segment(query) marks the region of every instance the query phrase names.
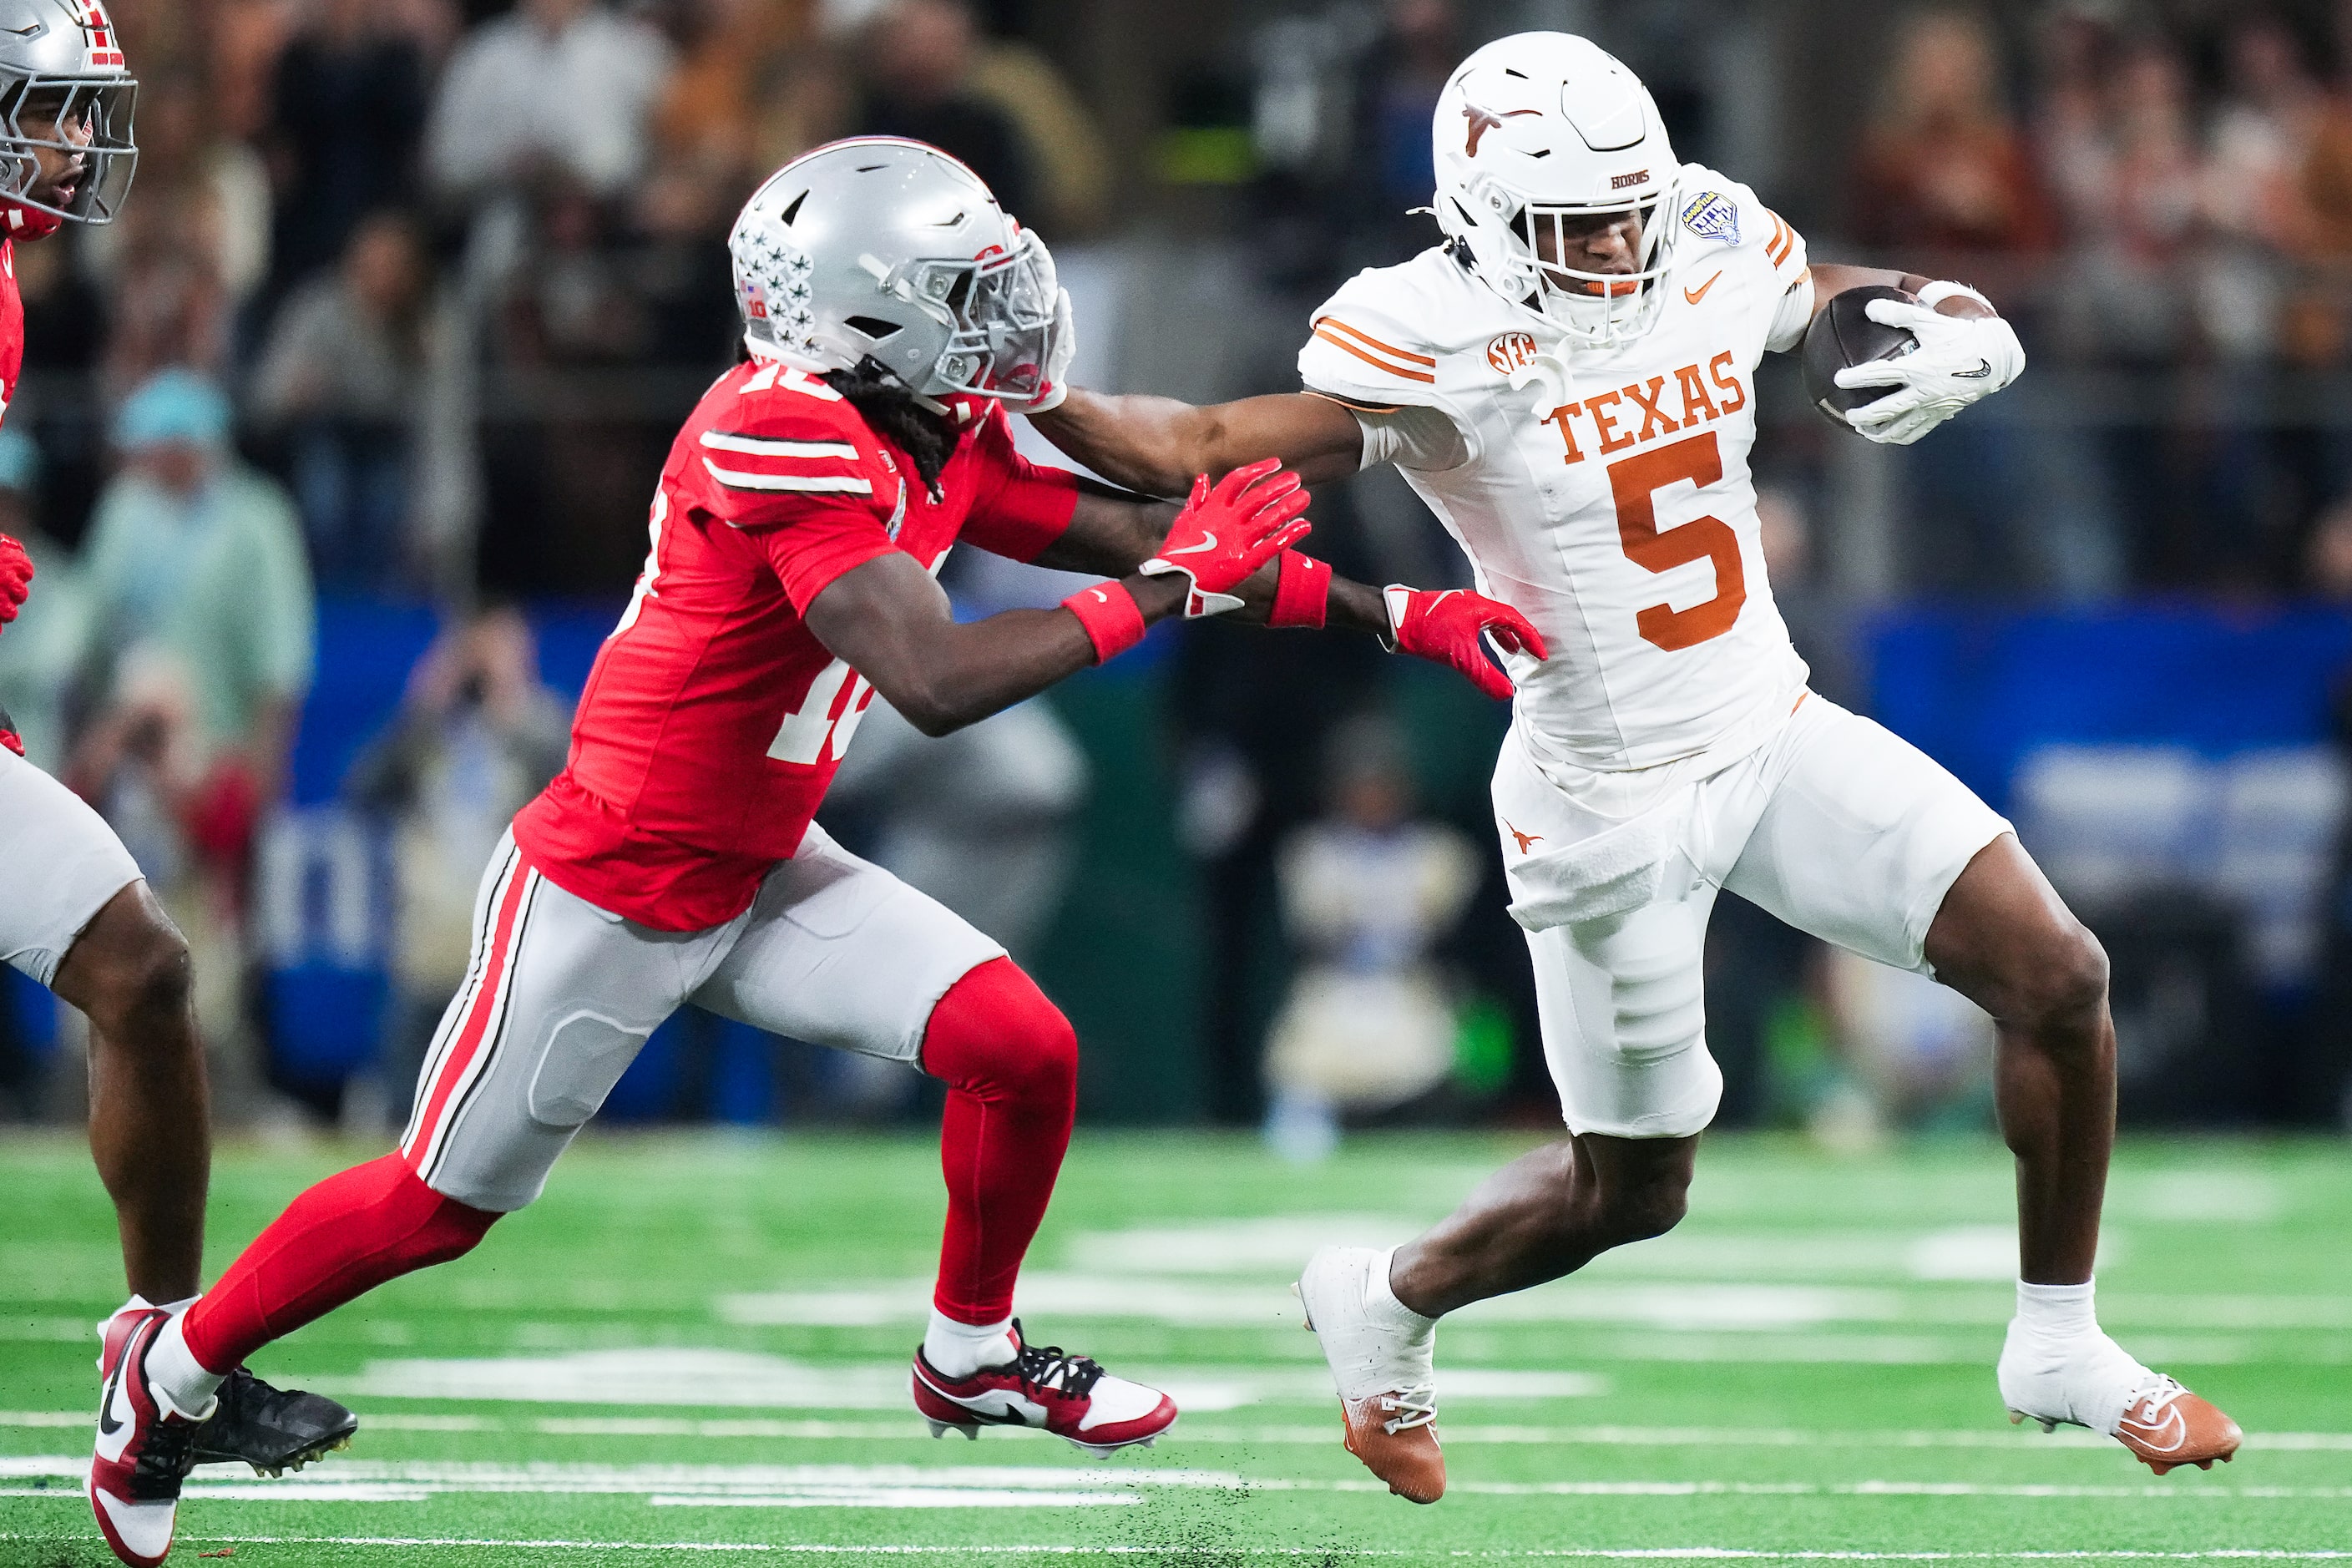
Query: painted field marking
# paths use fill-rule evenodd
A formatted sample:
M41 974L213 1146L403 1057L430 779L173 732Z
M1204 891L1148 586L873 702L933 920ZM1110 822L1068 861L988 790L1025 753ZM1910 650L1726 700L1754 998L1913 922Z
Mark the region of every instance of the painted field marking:
M359 1376L310 1380L319 1391L355 1399L420 1399L611 1405L905 1410L908 1399L905 1362L822 1363L747 1351L691 1347L646 1347L530 1357L371 1360ZM1319 1364L1303 1363L1289 1366L1196 1365L1133 1370L1132 1374L1167 1392L1183 1408L1198 1412L1229 1410L1259 1404L1320 1403L1330 1395L1329 1375ZM1608 1379L1588 1372L1539 1368L1465 1367L1439 1371L1440 1394L1463 1399L1544 1400L1602 1395L1610 1391Z
M2043 1447L2105 1448L2111 1438L2070 1427L2048 1435L1999 1426L1948 1429L1834 1429L1528 1426L1447 1424L1443 1431L1448 1444L1687 1447L1964 1448L2028 1451ZM650 1416L545 1417L520 1424L484 1415L411 1415L362 1412L362 1430L488 1433L524 1430L554 1436L694 1437L719 1440L903 1440L930 1442L930 1435L918 1419L856 1421ZM1211 1426L1187 1421L1170 1430L1162 1442L1236 1445L1323 1446L1338 1440L1336 1425ZM2244 1440L2249 1451L2352 1452L2352 1432L2252 1432ZM0 1411L0 1427L83 1429L93 1422L89 1412Z
M655 1507L807 1508L1093 1507L1139 1504L1146 1492L1188 1489L1313 1493L1380 1492L1384 1484L1370 1479L1255 1478L1230 1471L1117 1467L1056 1468L1029 1465L695 1465L394 1461L344 1463L327 1474L271 1481L191 1479L186 1495L193 1499L291 1503L415 1502L444 1494L637 1496ZM1585 1479L1529 1482L1457 1482L1456 1492L1506 1497L1622 1498L1761 1497L2095 1499L2292 1501L2352 1500L2352 1486L2230 1486L2226 1484L1990 1482L1863 1479L1848 1481L1757 1481L1703 1479ZM78 1489L46 1483L78 1479L86 1461L74 1457L0 1459L0 1478L41 1485L0 1485L0 1496L79 1499Z
M1843 1324L2000 1327L2014 1310L2011 1292L1948 1281L1896 1286L1727 1279L1639 1280L1580 1278L1474 1303L1453 1315L1463 1321L1495 1323L1601 1323L1684 1331L1738 1330L1781 1333ZM1156 1321L1180 1326L1261 1326L1298 1321L1298 1310L1281 1279L1248 1282L1097 1271L1028 1271L1021 1278L1020 1304L1031 1315ZM908 1279L723 1294L711 1303L719 1320L742 1326L864 1327L922 1321L929 1310L931 1280ZM2118 1325L2165 1330L2352 1329L2352 1301L2331 1295L2134 1294L2103 1304L2103 1318Z
M2352 1560L2352 1550L2228 1549L2194 1551L1953 1552L1783 1551L1704 1546L1642 1549L1499 1549L1444 1551L1327 1546L1005 1544L930 1545L671 1542L660 1542L545 1539L184 1535L181 1542L238 1544L313 1544L420 1549L466 1548L850 1556L991 1556L1276 1558L1428 1558L1440 1555L1459 1560L1738 1561L1893 1563L2113 1562L2339 1562ZM99 1541L97 1534L0 1533L0 1542L75 1543Z

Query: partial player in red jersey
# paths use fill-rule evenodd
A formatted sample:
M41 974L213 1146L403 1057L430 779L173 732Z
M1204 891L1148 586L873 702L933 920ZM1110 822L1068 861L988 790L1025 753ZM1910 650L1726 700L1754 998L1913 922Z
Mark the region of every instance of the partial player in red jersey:
M126 1345L182 1310L196 1295L210 1161L205 1067L192 1010L188 949L120 841L94 810L27 760L11 719L0 715L0 959L48 987L90 1020L91 1150L116 1211L131 1299L100 1327L100 1370L114 1400ZM133 177L132 81L104 8L95 0L0 0L0 416L16 397L24 357L24 311L14 268L16 242L51 237L68 221L103 225L117 215ZM105 1409L89 1496L110 1542L146 1562L140 1518L158 1468L180 1473L195 1462L240 1459L269 1471L304 1463L349 1436L352 1418L338 1405L309 1394L278 1392L237 1368L150 1453L126 1447L131 1426ZM0 535L0 630L16 618L31 590L33 565L18 542Z
M1498 696L1510 691L1480 639L1541 655L1539 640L1516 612L1474 595L1367 588L1287 548L1307 531L1300 482L1271 459L1195 486L1178 511L1034 467L1014 453L1005 409L1050 407L1070 350L1067 308L1045 251L961 164L918 142L861 138L790 163L753 196L730 236L747 356L708 391L673 445L652 507L646 569L582 696L568 768L519 816L481 885L472 972L443 1019L399 1150L299 1195L188 1313L159 1329L138 1390L156 1408L193 1409L241 1357L387 1279L469 1251L501 1215L524 1207L656 1026L685 1002L791 1037L915 1065L949 1085L941 1148L950 1204L930 1325L912 1362L912 1397L935 1431L1038 1426L1097 1455L1154 1440L1177 1416L1167 1396L1024 1335L1012 1315L1015 1276L1050 1196L1074 1119L1077 1043L1068 1023L998 944L931 900L837 847L813 818L866 708L879 694L927 733L952 731L1133 646L1157 619L1235 612L1277 626L1347 626L1459 668ZM998 554L1112 578L1049 608L957 624L933 575L960 538Z

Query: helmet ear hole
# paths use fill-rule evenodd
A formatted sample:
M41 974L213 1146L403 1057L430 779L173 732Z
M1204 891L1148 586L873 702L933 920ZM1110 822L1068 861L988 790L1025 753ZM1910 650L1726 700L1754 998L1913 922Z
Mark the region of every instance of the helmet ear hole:
M876 317L862 315L853 315L844 318L845 325L877 342L892 336L900 330L899 325Z

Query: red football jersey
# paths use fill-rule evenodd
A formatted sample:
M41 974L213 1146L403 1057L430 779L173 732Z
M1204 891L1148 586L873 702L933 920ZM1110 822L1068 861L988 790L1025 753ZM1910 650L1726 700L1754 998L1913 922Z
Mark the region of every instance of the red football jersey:
M568 767L514 821L523 855L551 881L603 909L659 930L696 931L726 922L749 907L767 869L795 852L873 694L870 685L819 641L801 618L812 600L844 573L897 549L935 573L961 534L992 552L1031 560L1067 527L1077 494L1074 475L1033 466L1016 453L1003 408L992 405L964 431L935 489L926 493L911 459L867 426L850 403L815 376L773 362L738 365L708 391L673 444L651 511L649 556L629 605L596 658L575 716Z

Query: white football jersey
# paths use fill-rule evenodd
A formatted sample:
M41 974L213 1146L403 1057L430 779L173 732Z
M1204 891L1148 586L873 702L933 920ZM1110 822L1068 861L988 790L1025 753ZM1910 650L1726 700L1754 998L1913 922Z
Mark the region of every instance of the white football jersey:
M1752 747L1799 697L1807 676L1766 583L1748 458L1757 430L1754 370L1767 348L1788 349L1801 336L1811 299L1804 242L1747 188L1699 165L1686 165L1657 219L1677 225L1664 310L1647 334L1612 350L1571 349L1540 315L1506 301L1440 247L1399 266L1360 272L1318 310L1298 365L1307 388L1362 411L1367 461L1393 460L1472 561L1479 591L1520 609L1545 637L1549 658L1510 658L1518 721L1543 752L1573 767L1617 772Z

